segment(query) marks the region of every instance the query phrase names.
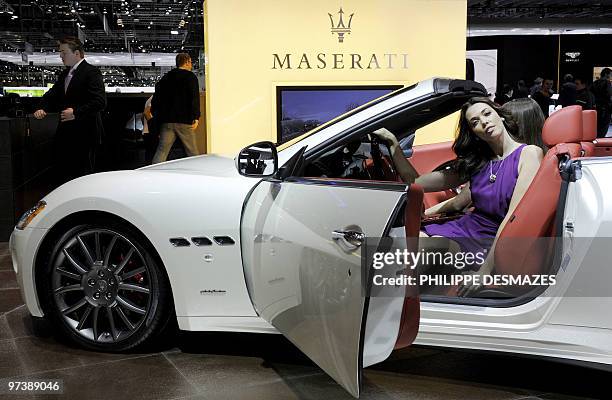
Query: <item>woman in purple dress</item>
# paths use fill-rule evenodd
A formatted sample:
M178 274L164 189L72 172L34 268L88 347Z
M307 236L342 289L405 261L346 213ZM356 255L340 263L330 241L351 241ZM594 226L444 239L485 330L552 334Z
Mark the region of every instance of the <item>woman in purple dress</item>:
M457 136L453 145L456 158L449 169L433 172L420 176L404 156L401 147L393 134L384 128L376 131L375 135L388 142L396 169L404 181L418 184L427 192L441 191L466 185L459 195L425 210L426 215L464 210L471 203L475 209L458 219L441 224L424 226L420 236L449 238L452 249L473 253L483 251L487 254L486 259L475 274L487 275L493 271L493 251L497 238L536 174L543 156L543 150L537 146L520 143L516 137L517 127L510 113L503 110L488 98L477 97L471 99L462 106ZM477 287L461 287L460 295L469 296Z

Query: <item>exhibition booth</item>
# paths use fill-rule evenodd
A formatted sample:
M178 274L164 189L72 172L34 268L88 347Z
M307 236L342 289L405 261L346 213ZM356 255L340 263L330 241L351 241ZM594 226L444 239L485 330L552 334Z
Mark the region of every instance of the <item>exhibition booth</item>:
M612 364L612 271L607 265L612 229L612 180L612 137L599 136L598 111L578 104L578 82L573 82L574 103L540 105L537 96L553 99L566 73L590 81L604 77L612 59L604 50L612 37L568 34L479 36L469 29L474 16L509 3L480 0L352 0L348 1L138 0L83 2L31 8L0 0L0 20L36 20L40 9L42 32L56 11L70 19L79 38L62 39L61 60L41 44L26 44L20 58L0 42L0 86L16 70L20 82L0 87L0 305L0 357L8 367L0 371L0 395L24 384L27 394L53 393L76 399L103 392L108 397L190 398L399 397L546 398L601 394L592 388L573 388L572 379L546 380L524 367L536 357L535 372L556 364L555 376L571 377L583 366L610 372ZM549 82L498 101L499 89L538 77L554 81L557 90L548 89ZM144 45L147 34L174 45L162 54L152 51L163 43ZM97 48L83 68L81 41ZM108 43L118 46L120 57L103 53ZM77 98L73 78L85 83ZM188 38L197 38L197 53L186 44ZM197 19L200 36L190 36ZM48 98L49 80L58 82ZM514 15L528 7L517 4Z
M205 20L207 151L211 153L233 153L248 144L260 140L283 142L304 132L380 95L434 76L461 78L465 77L466 21L466 1L445 0L429 2L418 0L399 1L395 0L377 1L358 0L343 4L319 0L308 2L249 2L231 0L205 3ZM428 128L434 134L422 136L434 141L450 140L453 136L456 120L454 116Z

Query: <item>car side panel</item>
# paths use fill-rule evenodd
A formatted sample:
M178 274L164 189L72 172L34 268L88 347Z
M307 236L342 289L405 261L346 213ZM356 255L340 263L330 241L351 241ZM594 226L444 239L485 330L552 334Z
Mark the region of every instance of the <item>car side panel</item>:
M566 251L572 255L572 259L565 269L570 274L571 281L558 306L551 317L550 322L556 324L612 329L612 284L612 268L610 268L610 247L612 243L612 187L612 157L599 159L583 160L581 169L582 175L580 179L570 184L565 211L564 226L573 225L571 232L566 229L565 235L574 238L566 241Z
M239 177L211 177L194 172L142 171L122 171L92 175L69 182L46 197L48 205L35 221L37 231L31 230L18 237L16 241L38 245L38 240L31 241L29 237L40 230L47 230L68 215L79 212L94 210L116 215L132 224L144 234L159 254L168 274L173 292L177 316L256 316L247 292L242 267L239 227L243 200L257 179ZM187 238L205 236L213 240L213 236L230 236L236 244L228 246L213 245L198 247L193 244L187 247L175 247L169 243L169 238L180 237ZM33 278L23 280L25 292L34 292ZM41 315L38 304L29 306L34 315ZM24 260L23 267L31 269L33 265L31 260ZM24 271L23 276L33 276L33 273Z

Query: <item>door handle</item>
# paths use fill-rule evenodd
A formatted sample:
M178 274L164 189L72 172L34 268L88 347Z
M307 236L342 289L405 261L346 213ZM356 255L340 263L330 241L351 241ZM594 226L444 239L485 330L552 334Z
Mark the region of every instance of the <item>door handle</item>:
M355 250L361 246L363 242L365 237L364 233L358 231L348 230L344 231L342 230L334 230L332 233L332 238L343 250L347 251L351 251Z

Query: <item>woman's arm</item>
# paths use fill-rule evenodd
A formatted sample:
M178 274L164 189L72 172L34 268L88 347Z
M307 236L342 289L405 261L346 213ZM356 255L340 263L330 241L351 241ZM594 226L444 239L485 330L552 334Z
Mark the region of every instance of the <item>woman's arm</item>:
M453 197L435 205L424 211L426 216L443 213L449 213L458 212L464 210L471 202L471 194L468 183L461 191L457 196Z
M372 133L389 144L391 154L393 162L398 173L404 182L411 183L416 183L420 185L425 192L433 192L445 190L457 187L464 183L459 178L458 174L451 170L436 171L420 176L414 168L406 159L396 136L385 128L381 128Z
M538 170L543 157L543 152L541 148L533 145L529 145L524 147L521 153L518 169L519 173L515 187L510 202L508 211L498 229L493 243L485 261L477 273L483 275L490 274L494 268L494 250L500 235L509 220L512 216L517 206L529 187ZM469 297L477 287L473 286L463 286L459 291L459 296Z

